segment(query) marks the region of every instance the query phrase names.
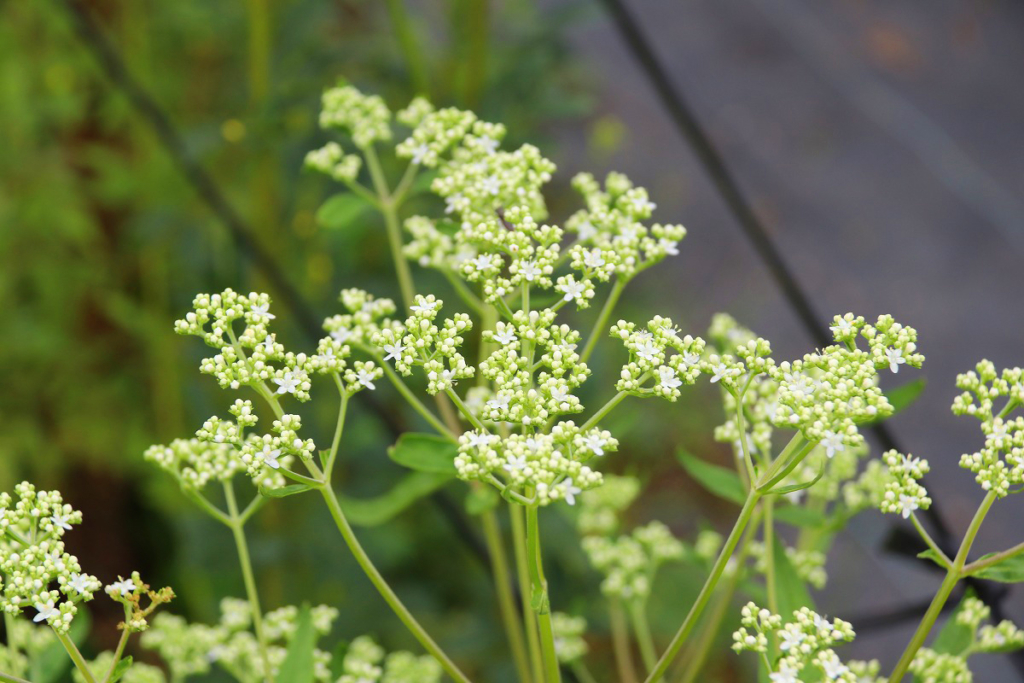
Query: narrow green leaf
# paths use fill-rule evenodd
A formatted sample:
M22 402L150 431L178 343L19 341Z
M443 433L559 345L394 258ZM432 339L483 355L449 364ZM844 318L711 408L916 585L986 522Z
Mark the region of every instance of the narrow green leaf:
M314 651L317 639L308 605L303 605L297 618L296 629L292 637L284 660L279 670L277 678L278 683L314 683Z
M949 616L930 647L936 652L941 653L958 655L965 651L972 643L974 634L972 629L968 626L957 623L957 616L961 612L968 597L974 597L973 589L967 589L958 605Z
M1024 555L1015 555L983 569L973 574L974 577L1005 583L1017 583L1024 582ZM986 559L991 557L995 554L987 554L978 559Z
M708 463L685 451L680 450L677 456L685 470L708 491L721 498L742 505L746 500L747 495L738 475L734 472L725 468Z
M108 680L108 683L117 683L130 669L133 663L133 658L130 656L124 656L118 663L112 672Z
M396 462L411 469L418 471L454 476L456 472L454 464L454 460L459 451L457 445L442 437L429 434L411 433L404 433L388 451L389 457Z
M432 493L450 480L450 476L427 472L412 472L397 482L387 493L371 498L354 498L338 496L341 505L350 523L357 526L375 526L389 521L418 500Z
M780 539L776 536L774 540L774 550L773 554L777 596L779 612L784 619L788 619L792 616L792 612L805 606L814 609L814 602L808 590L792 564Z
M335 647L332 653L331 662L331 675L330 680L336 680L340 678L345 674L344 665L344 660L349 648L349 642L345 640L341 640Z
M948 569L946 562L942 559L940 555L930 548L918 553L917 557L923 559L928 559L936 563L940 567L944 569Z
M353 193L346 192L334 195L326 200L316 213L316 223L322 227L329 229L343 229L348 227L359 219L362 213L372 207L363 197Z
M295 484L273 489L260 486L259 489L260 494L269 498L282 498L311 490L311 486L304 484Z

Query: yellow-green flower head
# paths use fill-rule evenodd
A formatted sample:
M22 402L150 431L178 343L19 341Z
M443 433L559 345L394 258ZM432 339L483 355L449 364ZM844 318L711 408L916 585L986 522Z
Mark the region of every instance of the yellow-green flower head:
M319 121L322 128L338 128L350 134L355 145L361 149L365 149L378 142L391 140L391 113L381 96L364 94L352 86L330 88L322 95L322 109Z
M1024 485L1024 416L1011 417L1024 401L1024 369L1012 368L999 373L991 362L984 360L976 365L976 370L957 376L957 387L963 391L954 401L952 408L954 414L974 416L979 419L985 440L983 448L974 453L962 455L960 463L962 467L975 473L977 482L987 491L993 492L999 497L1004 497L1011 492L1011 486ZM1001 408L996 412L997 401Z

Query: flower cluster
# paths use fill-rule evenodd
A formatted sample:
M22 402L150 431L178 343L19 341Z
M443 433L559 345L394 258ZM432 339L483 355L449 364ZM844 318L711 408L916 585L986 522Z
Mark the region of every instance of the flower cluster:
M621 320L610 328L611 336L621 340L629 353L629 360L622 369L615 389L638 396L658 396L674 402L680 395L679 386L694 384L703 367L702 356L705 346L704 340L688 335L681 337L670 319L657 316L648 323L646 330L637 330L635 324ZM647 385L648 380L653 380L652 384Z
M0 605L6 614L16 615L26 608L34 610L33 622L47 624L59 633L67 633L80 603L92 600L102 584L96 577L83 572L77 558L65 551L64 534L82 521L82 514L66 504L58 491L39 491L27 481L15 486L16 503L7 492L0 493L0 531L5 536L0 542L0 574L2 581Z
M396 652L385 655L385 651L368 637L362 636L353 640L345 653L341 667L342 674L336 683L436 683L441 679L441 666L431 656L416 656L406 652Z
M905 520L917 509L928 509L931 502L924 487L918 482L930 469L927 461L910 455L906 455L890 450L882 455L892 479L886 485L879 506L882 512L901 514Z
M295 458L305 461L311 461L315 450L315 443L310 439L303 439L298 436L298 432L301 428L301 419L298 415L286 414L272 424L272 434L254 435L247 439L239 450L238 457L245 466L249 474L258 483L282 469L288 469Z
M772 683L796 683L801 680L801 672L808 668L818 671L826 681L842 681L846 683L857 683L858 679L852 664L843 663L832 648L837 644L852 641L855 635L850 623L837 619L829 620L805 607L793 612L792 620L784 623L782 618L750 602L742 609L741 627L733 635L733 649L738 653L747 650L765 654L771 641L776 642L781 655L772 665L772 671L769 676ZM868 666L858 662L856 669L864 669Z
M166 587L156 591L151 590L149 585L143 582L138 572L133 572L127 580L118 576L118 580L106 586L104 590L113 600L124 605L126 618L119 628L132 633L145 631L149 627L148 618L158 607L171 601L174 597L173 591ZM142 601L145 597L147 604L143 606Z
M589 647L584 638L587 627L587 622L583 617L570 615L554 611L551 615L551 624L554 637L555 652L560 663L569 664L582 658L588 653Z
M610 536L616 533L620 525L620 514L633 503L640 491L640 481L634 477L611 475L604 475L604 482L601 487L585 492L581 497L582 502L576 522L577 528L583 536L594 535Z
M664 562L680 560L684 554L684 546L663 523L655 521L644 526L638 527L630 534L616 537L588 536L583 539L582 546L592 566L603 574L602 591L606 596L628 600L645 600L649 595L657 570Z
M430 394L442 393L454 388L458 380L472 377L476 370L467 363L458 350L464 343L464 336L472 330L472 323L468 315L460 313L444 321L440 327L435 322L443 303L432 295L427 296L417 295L415 303L411 308L411 314L403 325L388 326L374 334L371 339L373 346L384 355L384 362L393 361L397 370L404 375L411 375L413 366L421 366L427 378L427 389Z
M1002 498L1010 493L1010 487L1024 484L1024 417L1009 418L1013 410L1024 403L1024 369L1018 368L1005 369L1000 374L991 361L983 360L977 364L976 370L957 376L957 387L964 392L955 398L952 408L954 414L974 416L980 420L986 444L979 451L961 456L960 465L976 474L976 480L983 488ZM996 412L994 403L1003 399L1002 409Z
M573 506L578 494L602 484L602 475L583 463L591 458L616 449L617 441L607 432L595 428L583 433L571 420L554 426L548 434L536 434L528 436L514 434L504 438L479 430L466 432L459 438L459 452L455 460L455 466L459 477L467 481L478 480L496 485L499 489L532 492L538 504L545 505L562 499Z
M825 553L812 549L800 549L785 545L784 550L788 560L801 580L819 590L823 589L827 581L827 573L825 569L826 559ZM763 574L767 571L768 563L767 550L762 542L750 542L750 553L755 560L755 569Z
M118 683L166 683L166 678L162 670L157 667L140 662L133 662L130 668L118 679ZM89 664L89 668L93 675L95 680L103 680L114 664L114 653L108 651L100 654ZM72 671L72 680L76 683L87 683L84 675L77 668Z

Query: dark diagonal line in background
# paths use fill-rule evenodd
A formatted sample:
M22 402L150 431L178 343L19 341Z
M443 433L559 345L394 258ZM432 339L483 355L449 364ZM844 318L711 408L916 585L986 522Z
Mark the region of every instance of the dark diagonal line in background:
M148 122L184 177L220 222L226 227L238 249L268 281L282 301L283 305L295 315L304 333L315 342L322 334L321 321L280 269L274 258L257 242L254 233L226 199L225 195L211 175L194 159L170 118L130 73L122 57L108 40L88 9L79 0L62 0L72 21L75 32L83 43L93 54L112 84L122 91L143 118ZM442 491L431 495L432 502L456 531L456 536L465 544L472 555L488 567L489 557L483 543L462 517L458 506L445 499ZM396 438L403 431L389 410L367 392L362 398Z
M807 332L818 346L826 346L833 342L807 294L785 262L767 230L756 215L717 148L702 127L678 86L672 82L635 18L622 0L601 0L611 17L618 32L656 92L661 104L682 136L692 149L727 208L739 225ZM947 554L955 553L952 536L935 502L926 513L936 532L936 541ZM997 595L988 584L969 578L964 582L972 586L983 600L990 605L997 621L1002 618L1001 595ZM892 432L883 423L870 427L884 450L901 450ZM1012 656L1015 665L1024 674L1024 658L1018 653Z

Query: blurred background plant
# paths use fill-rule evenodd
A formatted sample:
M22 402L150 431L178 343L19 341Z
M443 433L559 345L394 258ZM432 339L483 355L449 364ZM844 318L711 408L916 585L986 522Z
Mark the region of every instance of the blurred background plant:
M704 332L711 311L723 306L798 354L808 342L734 230L694 164L596 3L464 0L446 2L261 0L233 3L40 0L0 3L0 127L7 141L0 163L0 359L5 389L0 396L0 491L25 478L63 490L88 519L70 548L107 580L125 566L138 567L155 585L173 585L181 598L173 607L196 621L215 622L219 596L241 594L241 581L220 532L140 459L146 446L182 435L219 407L219 390L194 371L202 352L169 333L196 291L265 288L282 304L268 270L255 266L139 110L96 59L96 46L82 40L81 20L90 17L229 203L316 320L336 312L338 290L351 285L393 297L397 291L379 217L339 198L324 179L301 172L303 154L322 142L315 123L321 91L344 77L398 107L420 92L438 103L475 108L483 119L507 123L511 147L527 140L544 148L561 166L549 204L559 220L572 210L568 181L577 170L622 167L691 232L678 273L641 283L622 315L670 314L686 331ZM1021 303L1007 296L1022 280L1007 274L1020 224L999 213L999 184L984 175L973 185L934 171L942 136L918 142L905 120L884 121L900 102L864 114L864 75L901 90L953 132L950 139L975 157L1002 159L998 146L969 127L978 119L1019 141L1021 131L1004 118L1020 107L992 94L1008 79L1002 64L1020 51L1007 45L1024 21L1013 9L947 7L928 15L848 1L822 15L800 4L738 1L716 5L704 1L673 10L643 5L642 16L674 68L679 63L704 110L715 114L711 128L751 187L755 206L825 309L891 311L947 344L929 357L935 397L901 416L917 429L947 418L952 376L986 354L1005 365L1019 363L1019 329L996 318L1020 319ZM495 661L485 680L511 680L491 600L487 572L474 552L463 504L452 489L362 535L396 589L458 656ZM328 519L299 499L275 506L255 522L251 550L269 607L309 600L341 607L340 638L373 632L390 645L411 648L408 637L383 610L340 545L316 543ZM698 490L673 457L680 445L709 459L728 460L728 448L711 440L720 413L712 390L678 404L619 414L617 432L626 435L612 470L643 476L651 485L624 522L630 527L661 518L682 538L695 538L695 510L728 518L733 508ZM359 401L342 483L346 496L370 496L386 491L400 470L382 454L394 438L378 412ZM548 533L555 593L580 595L579 614L601 582L574 541L573 522L566 520ZM658 581L677 589L651 608L654 633L668 634L694 594L698 568L666 565ZM839 99L779 72L816 56ZM976 119L977 110L952 110L936 91L962 92L974 77L976 102L1001 114ZM809 122L757 99L765 86L805 104ZM920 170L879 151L893 137L922 159ZM857 554L880 536L877 524L839 544L842 552ZM306 341L301 312L278 316L294 342ZM806 196L823 167L847 172L812 198ZM884 120L869 136L849 120L851 111ZM960 435L934 429L925 446L964 443ZM958 265L970 275L959 288L935 282ZM900 594L918 575L903 573L878 598ZM1020 165L1000 160L1001 178L1020 186ZM816 39L832 34L850 39L828 56ZM397 397L381 391L382 411L401 421ZM609 632L601 614L589 614L596 638ZM972 504L952 498L954 527ZM117 621L117 610L96 604L96 620ZM841 156L864 149L873 150L862 166ZM953 330L979 318L985 324L957 337ZM598 351L595 384L609 380ZM956 239L925 231L933 219ZM849 596L830 603L839 610L858 606ZM747 4L783 14L743 14ZM920 267L903 263L921 248ZM944 472L955 472L956 449Z

